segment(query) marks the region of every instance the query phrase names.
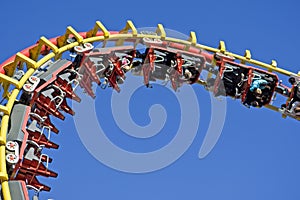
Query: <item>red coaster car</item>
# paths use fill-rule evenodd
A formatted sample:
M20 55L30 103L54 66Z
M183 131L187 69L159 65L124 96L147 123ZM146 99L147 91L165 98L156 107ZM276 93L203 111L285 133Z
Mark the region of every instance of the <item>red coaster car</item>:
M233 61L234 59L230 57L226 56L222 54L216 54L215 56L216 64L219 68L219 71L215 79L212 79L208 80L208 86L212 86L213 83L213 92L215 96L230 96L234 98L240 98L242 95L245 89L245 85L247 82L250 69L248 66L238 63L237 63Z
M205 65L205 59L202 55L167 47L167 48L152 45L146 49L145 52L138 57L142 59L141 65L137 66L133 69L133 74L138 75L144 75L144 83L147 87L151 87L149 81L163 80L164 81L171 81L172 88L176 91L183 83L187 83L191 84L195 83L198 79L202 70Z
M242 103L245 105L251 105L255 107L261 107L270 103L272 99L275 92L275 89L278 85L279 80L277 75L273 73L259 69L252 67L251 67L249 72L247 84L245 86L245 90L242 96ZM262 80L266 82L266 86L259 89L262 91L258 95L251 91L251 88L256 81L260 81Z

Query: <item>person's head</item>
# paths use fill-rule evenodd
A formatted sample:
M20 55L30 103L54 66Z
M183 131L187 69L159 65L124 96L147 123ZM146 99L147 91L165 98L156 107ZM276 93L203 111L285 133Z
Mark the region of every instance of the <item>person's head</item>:
M256 88L254 92L256 95L261 95L262 94L262 90L260 88Z
M256 107L260 106L258 105L260 104L256 101L252 101L254 102L251 102L251 106Z
M267 82L262 82L261 85L262 86L264 87L267 86Z
M192 76L192 74L187 68L184 73L185 78L190 79Z
M288 80L289 83L293 85L296 83L296 79L294 77L290 77Z

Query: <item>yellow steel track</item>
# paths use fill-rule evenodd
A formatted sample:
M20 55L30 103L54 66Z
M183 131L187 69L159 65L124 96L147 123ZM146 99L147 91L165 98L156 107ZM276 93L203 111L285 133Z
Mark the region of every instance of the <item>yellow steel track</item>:
M157 35L140 34L134 25L131 21L127 21L126 26L122 30L115 34L111 34L101 22L97 21L94 27L90 31L86 32L84 37L69 26L64 35L58 37L56 45L46 38L45 37L41 37L38 43L30 49L30 56L26 56L19 52L15 55L15 59L12 61L7 63L3 66L6 72L6 75L0 74L0 79L4 92L4 96L8 99L6 105L0 105L0 111L4 113L1 124L0 139L0 178L4 200L11 200L10 190L8 184L8 175L6 169L6 162L5 158L6 150L6 136L8 128L9 117L14 103L21 89L30 76L41 66L50 59L59 59L63 53L81 44L88 43L112 41L118 41L115 43L119 46L123 45L124 41L127 41L131 39L140 39L144 38L159 39L169 42L172 42L185 45L185 49L192 47L208 51L208 52L215 53L219 52L229 56L231 56L245 64L248 63L266 69L271 72L276 72L283 75L290 76L300 76L300 72L297 74L278 67L276 61L273 60L271 64L268 64L251 58L251 53L248 49L243 56L227 51L224 41L220 41L218 49L197 43L197 40L195 32L191 32L188 40L184 40L168 37L162 24L158 24L156 31ZM22 79L18 81L12 78L14 71L21 64L26 64L27 70ZM39 59L41 52L42 46L47 46L51 51ZM78 40L68 45L66 41L67 40L70 34ZM278 111L278 108L273 106L266 106L267 108ZM98 31L102 32L102 36L97 36ZM13 90L9 91L10 86L13 86Z

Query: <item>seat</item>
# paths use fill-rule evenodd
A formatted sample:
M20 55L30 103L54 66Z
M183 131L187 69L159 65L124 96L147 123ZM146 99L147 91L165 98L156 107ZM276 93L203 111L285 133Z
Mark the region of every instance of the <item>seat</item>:
M47 148L51 148L58 149L59 145L51 141L50 142L51 128L46 126L42 126L42 131L41 129L37 127L37 122L36 120L32 120L32 121L27 128L27 133L28 131L29 135L28 139L33 141L40 145L44 145ZM43 133L47 130L48 130L48 134L47 136Z

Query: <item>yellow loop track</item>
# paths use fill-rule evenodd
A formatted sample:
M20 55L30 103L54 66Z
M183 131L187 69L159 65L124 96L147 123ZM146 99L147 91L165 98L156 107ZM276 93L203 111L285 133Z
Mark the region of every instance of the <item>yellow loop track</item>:
M132 21L127 21L125 28L116 33L109 32L101 22L97 21L94 27L83 35L75 31L72 27L68 27L64 35L57 38L56 45L44 37L41 37L37 45L33 46L29 51L30 55L26 56L20 52L16 54L14 59L1 66L6 70L6 75L0 74L0 80L4 89L4 94L8 101L5 105L0 105L0 111L4 113L1 124L0 139L0 179L2 186L2 192L4 200L11 200L11 197L8 184L8 175L6 169L6 161L5 157L6 151L6 136L8 128L9 117L14 103L21 89L30 76L41 66L50 59L59 59L63 53L81 44L86 43L113 41L117 41L116 45L123 45L124 41L127 41L131 39L140 39L144 38L159 39L168 42L172 42L184 45L186 50L190 47L201 49L213 53L221 52L226 55L231 56L238 60L244 64L249 63L265 69L271 72L276 72L283 75L290 76L300 76L300 73L297 74L278 67L276 61L274 61L270 64L265 63L252 59L250 50L246 50L244 56L232 53L226 50L225 42L220 41L218 49L197 43L196 34L192 31L188 40L183 40L170 37L167 36L163 26L159 24L156 31L158 35L139 34ZM20 63L26 64L27 70L25 74L20 81L18 81L12 78L13 73ZM38 59L43 46L47 46L50 51L40 59ZM66 41L70 35L76 38L76 41L68 45ZM267 108L275 110L278 108L266 105ZM15 88L10 91L8 90L11 85ZM99 30L102 34L101 36L97 36Z

